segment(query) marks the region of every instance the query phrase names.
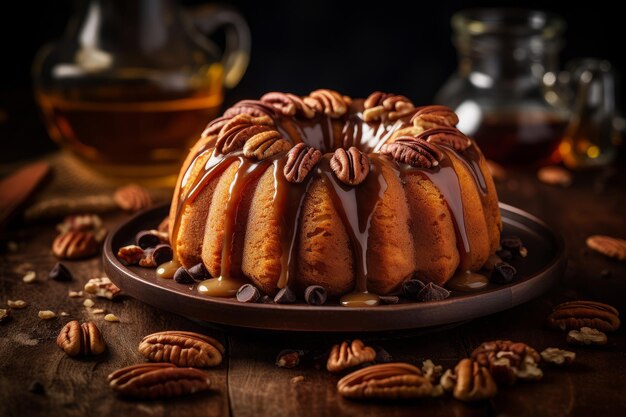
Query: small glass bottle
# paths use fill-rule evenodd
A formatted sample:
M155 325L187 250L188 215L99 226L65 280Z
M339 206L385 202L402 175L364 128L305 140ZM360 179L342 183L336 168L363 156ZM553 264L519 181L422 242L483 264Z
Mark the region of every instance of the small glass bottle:
M506 9L477 9L460 12L453 16L452 23L454 34L453 40L458 52L459 61L458 70L447 82L436 96L436 102L447 105L455 110L459 116L459 128L478 142L487 158L506 164L539 164L558 160L558 147L569 119L569 110L550 85L556 82L558 67L558 54L562 46L562 36L565 26L561 19L548 13Z

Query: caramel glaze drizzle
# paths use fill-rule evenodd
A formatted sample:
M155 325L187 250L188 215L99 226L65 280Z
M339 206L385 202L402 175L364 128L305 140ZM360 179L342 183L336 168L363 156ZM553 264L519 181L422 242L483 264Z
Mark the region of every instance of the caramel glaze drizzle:
M354 100L350 110L343 118L334 120L324 114L317 114L311 119L300 117L285 117L261 104L258 109L273 118L278 129L285 138L294 144L302 142L321 150L325 155L302 183L296 184L287 181L283 173L286 160L283 153L261 161L250 161L238 151L223 156L215 153L212 142L199 150L183 177L182 186L189 192L180 194L172 236L178 237L181 210L195 199L208 183L236 161L240 164L230 188L225 214L220 277L210 279L199 285L206 288L219 287L205 293L218 296L233 296L241 282L240 277L231 277L234 228L240 214L238 208L244 194L268 169L273 169L274 191L273 202L279 216L281 248L281 272L277 287L282 288L288 284L297 264L297 244L301 213L306 194L313 180L321 180L326 184L333 204L350 238L354 254L355 287L353 292L342 297L342 304L348 306L369 306L378 304L378 296L368 292L368 241L372 217L387 188L387 183L382 174L382 164L391 161L386 157L375 152L398 130L409 126L414 112L392 123L383 116L382 120L365 124L362 119L362 101ZM418 168L398 163L393 170L401 180L407 175L419 175L433 182L441 192L452 215L460 254L467 254L471 250L465 227L460 182L448 153L453 152L468 168L483 196L487 191L486 183L479 166L480 152L473 145L461 152L439 144L446 154L438 166L430 169ZM365 181L357 186L347 186L337 179L329 165L333 150L339 147L347 148L353 145L368 153L371 169ZM191 172L200 159L207 154L211 155L192 184L187 186ZM255 106L257 102L249 100L246 105Z

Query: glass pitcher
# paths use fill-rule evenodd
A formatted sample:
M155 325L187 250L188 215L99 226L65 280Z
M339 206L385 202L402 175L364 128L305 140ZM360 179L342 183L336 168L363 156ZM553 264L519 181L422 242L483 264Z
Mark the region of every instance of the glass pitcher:
M197 139L205 126L217 113L223 100L223 88L235 87L247 67L250 44L249 30L243 18L234 11L214 6L206 6L192 12L181 9L175 0L84 0L68 25L65 36L55 44L44 47L36 57L33 68L35 93L51 137L63 147L70 150L89 165L110 176L135 179L171 176L177 172L191 142ZM223 54L206 36L223 26L226 37L226 49Z
M449 79L436 96L435 101L455 109L459 116L459 128L476 140L487 157L501 163L530 165L559 162L563 158L574 167L606 163L615 157L615 140L607 138L615 133L589 130L593 126L615 118L614 91L611 87L612 70L603 71L595 67L606 68L606 64L599 65L598 60L583 60L568 66L566 71L559 72L558 56L563 44L562 36L565 29L563 19L549 13L511 9L477 9L459 12L452 17L453 39L459 58L458 72ZM593 80L596 88L595 94L604 98L591 100L591 89L585 87ZM589 113L590 106L595 106L595 110Z

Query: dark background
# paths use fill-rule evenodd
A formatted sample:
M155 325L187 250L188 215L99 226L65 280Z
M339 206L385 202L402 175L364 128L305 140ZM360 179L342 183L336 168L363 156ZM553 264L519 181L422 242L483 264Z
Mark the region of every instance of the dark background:
M462 8L485 6L536 8L555 12L564 17L568 25L561 62L577 57L594 57L609 59L620 73L626 66L622 43L624 39L625 18L610 7L607 1L595 1L583 8L572 7L570 2L453 1L419 2L377 1L375 6L368 6L364 2L323 0L317 1L251 1L235 0L226 3L240 10L248 21L252 32L252 54L249 68L241 84L233 91L227 93L226 103L245 97L256 97L269 90L290 91L303 94L320 87L333 88L353 96L363 96L376 89L401 93L420 103L427 103L456 67L456 54L451 42L450 16ZM61 36L76 3L70 0L34 1L3 1L0 7L0 41L2 46L0 72L0 108L9 116L8 123L23 123L17 129L14 125L9 131L19 134L45 136L30 90L30 67L35 53L42 45ZM44 140L35 148L41 152L55 147L51 142ZM181 3L188 6L205 3L201 1L186 0ZM3 143L20 147L10 138L2 138ZM0 138L7 128L0 126ZM10 117L17 112L19 118ZM13 152L11 158L19 155Z

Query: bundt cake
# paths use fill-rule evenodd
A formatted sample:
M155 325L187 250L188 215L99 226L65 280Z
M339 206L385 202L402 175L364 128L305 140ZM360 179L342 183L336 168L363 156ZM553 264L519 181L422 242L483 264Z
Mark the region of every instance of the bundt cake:
M459 119L453 111L443 106L416 107L404 96L375 92L366 99L354 99L323 88L303 97L287 93L271 92L256 100L242 100L210 123L189 154L181 170L170 211L170 240L176 258L187 268L202 262L214 280L213 295L232 296L241 284L249 281L269 295L286 286L301 292L310 285L322 285L330 297L368 299L398 291L404 280L414 277L443 286L457 270L478 271L499 246L501 223L496 190L484 159L476 144L455 127Z

